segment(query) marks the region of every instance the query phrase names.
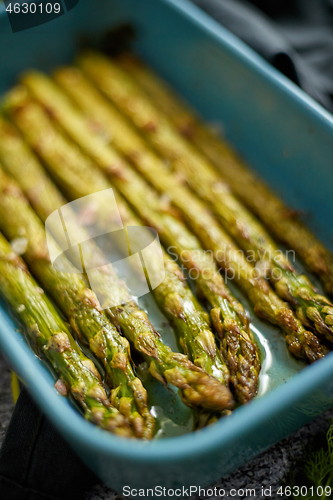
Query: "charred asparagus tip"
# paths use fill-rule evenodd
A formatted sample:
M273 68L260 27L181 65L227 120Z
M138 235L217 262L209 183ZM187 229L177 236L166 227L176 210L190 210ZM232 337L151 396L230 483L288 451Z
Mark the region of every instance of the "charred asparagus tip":
M127 419L115 409L108 409L101 407L103 408L93 408L92 413L91 419L93 422L106 430L110 431L117 435L124 437L135 437L133 430L130 426L128 419Z
M202 408L206 410L221 411L232 408L234 403L230 390L216 379L210 376L200 369L191 371L184 376L183 372L177 367L165 371L164 375L167 381L180 389L180 394L183 401L186 405L195 408Z

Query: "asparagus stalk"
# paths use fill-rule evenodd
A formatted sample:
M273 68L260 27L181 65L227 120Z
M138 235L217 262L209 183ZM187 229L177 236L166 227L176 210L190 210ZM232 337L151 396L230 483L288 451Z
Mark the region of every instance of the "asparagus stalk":
M22 139L17 129L0 115L0 155L3 166L9 173L20 185L31 204L42 220L46 220L50 214L62 206L66 204L65 198L53 187L53 183L39 163L35 155L31 154L30 150ZM43 211L43 206L47 206L47 211ZM40 182L36 182L36 178L40 178Z
M124 333L128 339L145 358L149 364L152 375L165 383L170 383L178 387L184 403L193 408L202 408L208 410L221 411L232 406L232 400L230 392L225 385L207 374L204 370L190 362L187 357L171 351L168 347L164 345L158 334L149 322L147 315L128 296L128 301L107 310L108 314ZM0 227L9 232L10 238L16 237L22 227L26 228L26 237L29 243L25 256L41 281L44 280L44 286L49 286L50 292L54 294L57 301L60 294L60 305L68 314L72 314L73 303L78 295L76 290L81 288L77 275L57 273L41 253L40 248L45 248L46 243L43 229L39 221L35 217L22 195L14 197L10 196L10 188L13 184L3 173L0 184L3 195L0 202L0 214L3 214ZM89 310L85 318L80 309L74 316L73 322L79 319L84 323L90 331L94 318L89 318ZM102 317L103 322L97 333L105 334L105 318L95 307L94 316L98 318ZM135 391L136 401L141 403L141 407L146 404L146 400L138 389L136 381ZM61 299L62 295L70 295L75 293L69 312L65 301ZM89 293L87 303L88 308L98 301L90 289L86 289ZM105 343L100 345L96 343L94 347L97 355L102 351ZM8 215L14 211L17 216L14 225ZM176 295L169 292L169 305ZM123 298L127 292L124 287L120 291ZM119 361L119 369L123 368L120 357L114 361ZM180 308L175 312L181 317L183 312ZM222 375L226 374L224 363L221 368ZM214 369L218 370L219 364L212 362ZM97 342L99 336L94 335L93 339ZM202 352L199 361L205 356ZM18 192L18 188L14 186L13 190ZM118 366L114 362L113 370ZM87 316L90 321L86 322ZM74 276L74 287L72 282Z
M127 54L120 57L119 61L122 67L126 69L175 125L180 133L198 147L217 168L235 193L262 221L270 231L275 236L289 247L294 249L305 263L309 269L320 277L328 293L333 295L333 256L297 218L295 211L289 209L244 162L232 149L230 145L215 134L205 125L188 104L181 100L171 88L149 68L135 57Z
M107 92L114 97L114 81L117 77L120 83L124 79L127 99L120 100L117 93L114 99L133 120L140 116L142 120L153 120L159 125L155 133L148 133L148 140L153 136L152 142L166 158L176 163L176 170L182 174L200 198L211 204L223 226L231 235L245 252L250 253L252 260L258 261L258 268L264 270L264 276L271 280L278 295L284 300L288 301L295 310L298 317L306 328L312 328L329 340L333 341L332 303L326 298L318 293L307 277L297 274L292 265L275 244L266 231L250 213L236 199L226 184L222 182L218 174L199 152L189 146L177 133L158 111L140 89L131 80L127 81L127 74L114 74L114 67L105 60L98 60L94 66L93 58L83 58L83 64L91 76L103 84ZM181 186L183 180L178 180L178 191L174 187L174 178L170 177L167 166L161 162L146 161L147 155L143 156L142 150L127 148L127 152L156 189L166 193L177 206L181 205L181 210L189 212L190 208L184 201L185 186ZM130 97L139 105L143 105L138 112L134 106L125 105ZM65 80L60 74L57 79ZM112 85L108 85L112 78ZM84 106L88 106L87 101Z
M186 221L200 240L205 248L213 251L216 261L226 270L232 273L240 286L249 297L257 314L283 329L291 352L297 356L306 358L311 362L323 356L329 350L310 332L305 330L299 320L295 318L291 310L272 291L264 280L258 276L257 270L253 268L235 246L233 242L211 216L208 220L209 212L205 208L189 214ZM124 169L124 162L111 147L105 144L105 139L98 133L94 134L81 115L75 110L52 82L44 76L35 72L30 72L24 76L24 81L37 99L51 112L53 117L80 146L84 151L92 157L103 171L107 171L110 176L121 176ZM200 201L196 199L196 207L199 208ZM191 202L193 207L193 196ZM119 88L119 92L124 92Z
M17 108L13 109L13 118L24 133L30 144L38 153L51 171L53 176L60 179L60 183L71 198L89 195L101 189L105 189L111 186L101 173L92 164L88 159L77 151L76 147L54 128L49 118L40 106L24 96L24 91L19 90L12 93L12 99L8 95L7 102L7 109L9 113L9 100L16 101ZM164 262L167 273L165 281L159 286L152 290L157 303L171 322L178 333L180 346L190 356L193 361L219 380L227 383L229 374L224 362L216 348L214 337L210 329L206 314L196 301L189 288L184 285L184 279L177 265L164 253ZM127 225L140 225L123 201L118 198L118 204L123 220L127 217ZM181 313L169 303L172 296L179 304L186 304ZM158 269L154 267L155 257L153 254L150 263L150 273L157 274ZM105 207L105 214L111 211L111 207Z
M46 358L59 378L54 386L63 394L70 393L81 407L84 413L85 418L99 426L118 435L129 437L134 435L126 417L110 404L101 382L99 374L93 362L80 351L68 328L42 290L33 279L24 263L0 233L0 292L15 311L26 328L26 332L30 341Z
M222 351L228 365L231 376L231 382L237 397L242 403L251 399L257 392L260 364L258 350L254 342L244 310L240 303L233 297L225 285L211 257L207 255L196 238L188 231L187 227L171 214L165 213L166 208L153 191L129 166L124 164L121 176L112 176L113 183L146 223L157 230L165 246L175 248L178 256L190 272L195 271L197 292L211 308L211 316L214 326L222 341ZM51 124L40 116L31 116L29 122L25 126L26 133L32 134L32 129L37 130L34 124L39 123L40 134L35 136L33 144L48 144L52 142L46 139ZM98 103L98 93L96 99L90 99L92 89L86 81L85 88L86 92L81 95L83 101L89 101L90 105L97 111L97 115L105 109L103 101ZM117 131L126 146L126 150L131 147L135 150L135 140L137 136L133 131L134 143L130 141L131 135L126 134L126 124L122 127L120 121L120 127L116 127ZM19 114L22 129L23 114L27 115L27 106L23 106L21 101L19 105ZM50 156L43 147L43 159L45 163ZM57 147L57 151L62 151L62 159L64 148ZM54 136L55 132L53 128L49 134ZM93 178L92 173L87 172L88 177ZM72 86L78 92L77 85ZM99 124L93 116L93 122ZM70 163L71 155L67 155ZM79 181L82 182L82 174ZM75 74L79 71L74 70Z

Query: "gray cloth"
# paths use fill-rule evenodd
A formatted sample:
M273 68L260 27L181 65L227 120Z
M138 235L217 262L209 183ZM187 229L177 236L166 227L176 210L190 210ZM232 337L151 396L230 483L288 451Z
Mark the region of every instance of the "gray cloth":
M333 0L258 0L251 2L244 0L193 0L194 3L239 37L269 62L302 88L310 95L329 110L333 112ZM264 11L262 11L255 4L259 5Z

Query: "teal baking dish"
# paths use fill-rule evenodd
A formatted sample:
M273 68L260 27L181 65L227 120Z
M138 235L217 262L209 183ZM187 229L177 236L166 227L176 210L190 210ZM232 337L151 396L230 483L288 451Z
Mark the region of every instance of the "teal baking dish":
M290 205L306 213L307 223L328 246L333 247L333 206L331 200L333 189L333 117L237 39L186 0L140 0L139 9L137 0L82 0L72 11L47 24L13 34L4 7L0 7L0 91L4 92L15 81L18 74L27 67L37 67L47 70L73 59L82 34L96 39L105 30L125 22L133 25L137 34L133 47L210 121L222 123L227 137L260 174L273 186ZM287 352L282 334L253 317L254 332L262 341L263 371L260 382L260 395L248 406L237 409L232 415L201 431L181 435L147 442L129 441L110 435L86 422L68 400L60 396L53 387L54 380L42 362L32 354L3 302L0 311L0 347L43 411L78 454L101 479L120 493L125 485L134 488L179 488L198 485L203 487L227 474L333 405L333 354L309 367L293 359ZM164 388L155 399L172 398ZM156 312L155 322L161 321Z

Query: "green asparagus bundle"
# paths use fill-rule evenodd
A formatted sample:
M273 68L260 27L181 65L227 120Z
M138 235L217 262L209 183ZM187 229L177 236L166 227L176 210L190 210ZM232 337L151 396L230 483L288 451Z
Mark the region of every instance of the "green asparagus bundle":
M311 362L325 355L328 351L312 333L304 330L299 320L295 319L291 310L286 307L285 303L278 299L263 279L257 277L257 273L235 246L231 239L223 231L207 210L194 210L186 220L205 248L212 251L218 264L228 271L233 273L233 276L252 302L256 313L274 324L281 327L286 334L286 339L292 353L296 356L306 358ZM66 131L88 154L95 159L99 167L108 171L109 175L120 176L125 164L119 158L114 164L110 161L115 158L115 152L105 144L105 139L92 131L80 114L75 111L51 81L41 74L35 72L27 74L24 80L30 87L36 98L40 100L48 110L52 112L52 116L64 127ZM196 199L196 206L199 207L200 201Z
M154 430L154 419L150 414L147 407L147 394L141 382L135 375L131 366L128 340L122 337L102 311L96 296L87 286L75 267L66 262L67 272L57 272L53 267L50 261L44 229L42 224L28 204L18 186L0 170L0 211L2 215L0 225L2 232L24 250L24 257L33 273L68 319L73 329L83 341L87 342L94 355L102 362L106 372L106 382L112 388L111 401L129 420L137 437L152 438Z
M212 256L208 256L198 241L180 221L171 213L166 203L158 197L154 191L138 176L128 164L123 163L121 175L110 176L113 183L146 223L158 231L164 245L168 248L174 248L183 265L191 272L195 274L197 291L202 300L211 307L211 317L216 330L222 341L222 350L230 371L232 384L235 388L236 395L241 402L248 401L256 394L260 367L258 350L253 340L245 312L240 303L231 295L215 265ZM86 91L81 96L82 100L89 103L90 107L97 110L91 120L98 126L97 115L105 109L102 96L98 94L94 97L94 89L86 82L84 86ZM118 120L116 133L127 146L126 151L132 146L132 151L136 151L135 144L136 134L126 134L126 124ZM36 117L30 122L44 124L39 127L42 133L39 137L35 137L35 143L40 143L47 127L44 121ZM78 70L74 70L75 76L79 77ZM26 130L31 130L31 125L27 125ZM99 96L103 102L97 102ZM79 89L74 84L75 91ZM133 135L134 142L131 141Z
M205 125L191 108L163 81L149 68L136 58L127 54L119 58L120 65L128 71L176 127L183 137L195 144L218 169L235 193L264 223L267 227L278 239L297 252L309 269L320 277L328 293L333 295L333 256L297 218L295 212L289 209L264 183L259 177L254 174L236 154L228 144L215 134Z
M251 260L255 260L264 277L269 278L275 287L277 293L283 300L287 300L296 311L298 317L305 327L312 328L329 340L333 340L333 306L328 299L318 294L306 276L297 274L293 267L259 223L235 198L227 185L222 182L217 173L201 154L186 143L151 103L135 82L128 80L128 76L107 60L97 57L82 57L82 65L108 96L113 98L118 105L134 122L139 116L142 121L149 119L159 125L154 133L149 132L145 135L166 158L176 164L176 171L184 177L178 181L178 189L175 189L175 176L171 176L166 165L162 161L154 162L143 155L142 148L127 150L132 160L158 191L165 193L183 211L190 211L189 203L184 203L185 188L182 184L185 178L199 197L211 204L222 224L244 251L251 254ZM116 87L117 84L126 83L122 86L124 97L120 99ZM127 106L130 98L137 105ZM60 72L58 79L64 82ZM114 116L114 108L110 111Z
M224 215L223 223L226 228L233 228L232 235L238 234L241 238L236 238L243 250L253 252L253 260L258 262L257 268L274 283L278 296L287 301L296 309L297 315L305 327L313 327L321 334L332 340L333 336L333 309L329 299L317 294L314 287L304 275L299 276L290 263L267 234L249 214L233 202L228 192L219 203ZM198 211L199 206L186 188L170 174L164 162L150 151L142 139L113 106L108 102L92 87L79 70L72 68L64 68L57 71L55 77L90 119L106 134L112 138L113 143L127 158L133 162L140 171L154 186L158 190L166 194L180 210L187 215ZM230 210L231 203L235 209ZM203 205L200 210L205 211ZM228 208L225 203L230 203Z
M31 343L48 361L59 378L55 384L55 388L62 394L71 394L83 410L85 418L99 426L120 436L133 437L133 432L126 417L110 404L104 389L98 372L93 362L80 351L68 328L42 290L32 278L24 263L0 233L0 292L9 303L25 326L27 335Z
M202 249L197 239L187 230L186 226L176 219L172 214L168 214L152 190L128 165L123 165L122 175L113 178L114 184L137 210L144 221L159 232L163 242L168 247L173 246L185 265L191 271L195 270L198 274L196 284L198 292L212 308L211 315L214 325L222 340L222 351L231 372L231 381L238 399L242 402L250 400L257 392L260 363L257 347L253 341L246 316L241 304L232 297L216 267L213 260ZM65 144L61 135L52 125L48 117L37 104L22 98L18 100L18 93L12 92L12 99L7 96L7 109L32 146L37 149L45 164L50 165L53 173L61 170L72 175L77 170L74 163L74 149ZM77 180L71 179L73 185L83 184L85 177L90 189L94 189L91 179L96 179L93 168L89 171L86 160L76 153L77 163L81 169ZM182 281L178 281L178 294L184 294ZM61 168L54 153L55 148L61 155ZM163 299L161 293L162 285L154 292L160 297L159 304ZM198 318L196 313L192 327L197 329ZM12 106L10 111L9 100L16 101L17 108ZM178 268L173 263L171 271ZM181 346L186 350L186 343ZM0 156L1 154L1 138L0 140ZM182 328L181 321L178 328ZM215 345L210 342L215 350ZM66 190L71 189L67 185ZM187 323L192 319L188 318ZM191 315L193 321L193 311Z
M209 305L211 319L215 329L221 341L220 349L227 363L230 373L230 383L239 402L245 403L251 400L257 393L260 368L259 351L253 339L247 318L241 305L231 294L216 266L213 258L205 253L196 237L189 232L186 226L171 214L160 212L155 205L147 202L148 197L133 190L139 185L131 183L132 187L131 202L142 220L158 231L162 242L170 251L173 249L183 264L189 271L190 276L194 279L197 293L200 299Z
M13 118L18 126L25 132L28 141L43 159L44 163L52 170L52 175L57 178L71 199L80 196L85 196L111 187L107 181L85 156L81 155L75 146L56 130L41 107L31 101L24 99L22 90L18 90L7 97L7 113L10 107L9 101L16 101L16 112L12 107ZM228 382L228 371L215 345L214 337L210 329L206 314L196 301L188 287L184 285L184 279L177 265L165 253L164 258L165 269L168 273L163 283L152 290L155 298L160 307L174 326L179 336L179 342L183 350L191 357L193 361L222 382ZM127 226L140 225L123 201L118 197L117 203L123 218L127 216ZM175 308L168 304L172 296L176 301L187 305L179 315ZM153 254L150 263L150 278L152 273L157 273L158 269L154 267L156 260ZM109 219L112 208L108 206L104 210Z
M159 336L150 323L145 312L139 309L135 302L128 295L128 301L117 306L106 310L114 322L134 346L146 359L149 364L152 375L165 383L169 382L180 389L180 394L185 404L194 408L203 408L209 410L221 411L232 406L231 394L227 387L208 375L200 368L190 363L187 357L171 351L168 347L164 345ZM211 353L205 351L202 347L196 361L207 365L221 380L227 377L228 373L226 367L221 358L217 354L214 358ZM171 281L175 277L169 272L170 290L166 286L164 300L169 303L170 310L174 315L175 321L179 318L179 322L183 322L186 328L179 302L172 304L172 300L178 298L175 287ZM205 340L210 340L211 333L209 327L205 330L206 324L202 318L202 324L195 325L197 329L194 333L201 332L202 336L201 340L203 345ZM29 214L25 201L21 199L21 212L31 221L33 214ZM55 274L55 279L59 279L60 273L56 273L48 262L42 269L50 274ZM0 214L2 205L6 214L5 204L13 202L7 195L0 203ZM36 220L33 225L34 234L40 233L41 229L37 227ZM123 286L120 292L124 298L126 291ZM40 280L45 279L45 273L41 272ZM5 218L0 224L10 224ZM192 347L194 352L198 345L197 341ZM100 286L107 288L105 280ZM191 316L191 308L185 313ZM130 221L130 225L136 225L135 221ZM120 282L117 287L121 288ZM45 235L43 240L45 246ZM186 299L186 288L184 287Z

